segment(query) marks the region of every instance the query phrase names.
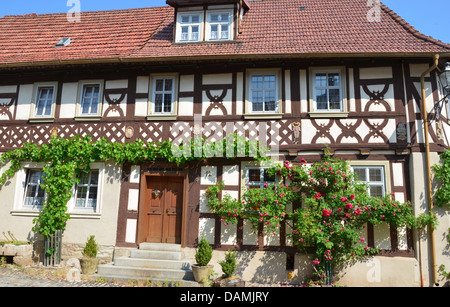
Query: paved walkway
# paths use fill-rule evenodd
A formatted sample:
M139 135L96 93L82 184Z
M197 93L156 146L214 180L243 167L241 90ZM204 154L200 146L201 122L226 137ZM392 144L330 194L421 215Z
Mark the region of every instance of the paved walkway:
M20 269L9 266L4 267L0 267L0 288L9 287L78 287L125 287L122 285L118 285L118 284L98 282L90 280L74 281L70 281L57 279L52 277L38 276L33 276L30 274L25 273L23 269Z

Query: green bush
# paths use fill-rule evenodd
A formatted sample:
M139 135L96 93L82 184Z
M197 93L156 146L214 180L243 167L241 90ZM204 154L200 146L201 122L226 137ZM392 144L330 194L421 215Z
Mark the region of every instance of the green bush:
M95 240L95 236L92 235L88 240L83 250L83 256L89 258L96 258L98 252L98 248L97 243Z
M213 250L209 243L203 236L198 245L198 248L195 257L198 266L207 266L212 258L212 254Z
M221 265L223 273L225 278L231 277L234 273L237 268L236 254L237 253L233 251L229 251L225 253L225 261L220 261L219 264Z

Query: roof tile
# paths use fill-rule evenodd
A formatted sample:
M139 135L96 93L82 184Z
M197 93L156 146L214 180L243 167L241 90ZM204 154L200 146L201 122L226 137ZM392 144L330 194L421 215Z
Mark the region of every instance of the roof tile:
M65 14L57 14L6 16L0 19L0 63L13 65L19 63L89 60L104 60L113 58L130 59L166 59L213 56L242 57L273 55L287 55L291 56L372 53L376 54L439 53L450 53L450 46L420 33L390 9L382 5L381 22L369 22L367 18L369 8L366 0L346 0L344 6L341 0L255 0L249 1L251 9L244 16L239 35L235 42L179 44L173 44L174 9L170 6L123 10L86 12L81 13L81 22L69 23ZM62 37L69 37L73 40L69 46L56 48L56 44Z

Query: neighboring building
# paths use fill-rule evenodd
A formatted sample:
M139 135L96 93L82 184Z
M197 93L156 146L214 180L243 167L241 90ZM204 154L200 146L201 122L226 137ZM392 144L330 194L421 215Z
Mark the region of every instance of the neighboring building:
M435 55L439 55L442 66L450 56L450 46L420 33L384 5L367 6L367 0L253 0L167 0L169 6L138 9L81 13L79 22L69 22L65 14L6 16L0 19L0 153L17 148L27 142L46 143L54 132L61 137L90 134L96 140L105 136L109 141L132 142L138 138L147 142L174 141L193 136L196 125L203 128L203 137L218 139L229 132L227 123L232 123L233 131L250 137L263 136L269 146L279 149L279 160L297 163L304 157L310 162L319 160L326 144L337 157L349 160L354 169L370 186L372 195L394 194L397 200L414 202L417 213L423 212L427 206L424 170L424 145L420 77L434 62ZM93 164L91 173L76 187L68 208L72 217L64 234L64 250L67 257L76 254L89 235L95 235L102 248L102 255L110 258L143 242L179 243L191 255L200 236L206 236L215 248L215 260L231 247L239 249L239 274L249 281L268 282L287 282L289 272L294 272L294 282L301 282L311 273L305 257L291 245L284 229L278 236L264 236L251 230L247 222L226 226L204 206L204 190L218 181L224 181L227 194L238 197L246 184L261 185L266 179L263 167L248 159L216 159L180 166L158 163L150 165L117 165L113 162ZM339 282L350 285L379 286L420 286L419 261L422 265L426 286L433 283L427 239L422 242L422 259L418 259L418 239L415 232L383 226L368 227L365 235L370 245L382 248L382 253L369 263L359 263L347 269ZM44 192L38 187L43 165L28 163L0 191L0 231L12 231L17 238L32 239L32 222L43 203ZM439 156L449 145L448 110L444 109L429 127L432 163L439 162ZM441 223L436 232L437 264L450 264L446 242L440 240L450 226L447 211L436 209ZM425 79L428 113L434 115L434 103L442 96L435 69ZM148 201L157 190L167 202Z

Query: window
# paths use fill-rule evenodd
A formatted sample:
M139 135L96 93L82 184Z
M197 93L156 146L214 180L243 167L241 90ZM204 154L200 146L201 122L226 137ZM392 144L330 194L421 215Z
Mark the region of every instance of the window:
M54 99L54 86L38 86L37 91L35 104L35 108L34 117L48 117L52 116L52 111Z
M269 73L267 74L261 73L251 75L250 80L250 113L278 113L278 86L277 75L274 73Z
M314 73L314 92L315 110L320 112L325 111L343 111L342 96L342 86L341 75L339 71L325 72L327 71L318 71Z
M155 77L153 87L154 91L153 92L153 114L173 114L174 108L174 99L175 77Z
M99 183L99 170L92 170L88 173L82 173L79 178L80 182L76 185L75 206L76 209L86 209L95 212L97 207L97 203Z
M80 115L85 116L98 115L100 107L100 96L101 88L100 84L83 84L81 93L80 110Z
M42 188L41 185L43 181L43 171L40 169L28 169L25 184L25 190L23 207L30 209L39 209L43 207L45 196L45 192Z
M230 12L212 12L208 14L207 19L208 23L207 28L207 40L213 41L216 40L230 40L232 37L232 20L231 16L232 16Z
M187 14L180 14L177 25L177 35L178 37L177 42L194 42L202 40L202 14L198 13L191 13Z
M357 180L365 183L368 187L369 195L377 197L384 197L386 192L385 176L384 167L382 166L352 166L353 170L356 175Z
M323 68L311 69L310 74L310 117L344 117L348 116L348 110L346 94L346 76L344 67L327 67Z
M274 184L275 182L275 176L271 175L268 171L268 168L258 167L249 167L251 168L247 168L247 175L246 175L248 187L251 188L264 188L264 184Z

